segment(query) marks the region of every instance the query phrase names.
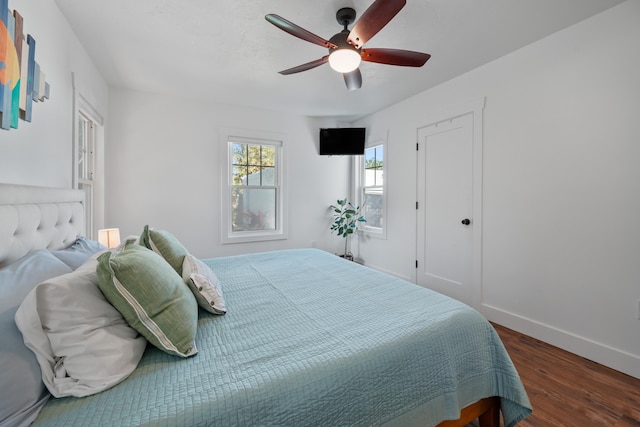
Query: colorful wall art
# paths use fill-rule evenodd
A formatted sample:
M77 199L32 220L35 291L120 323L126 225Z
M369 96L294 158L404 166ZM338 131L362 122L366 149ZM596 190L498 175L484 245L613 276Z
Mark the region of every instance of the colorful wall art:
M18 128L18 118L30 122L32 117L32 106L34 101L39 102L49 98L50 86L43 71L35 60L36 40L30 35L24 36L22 16L15 10L11 14L8 8L8 0L0 0L0 129L8 130Z

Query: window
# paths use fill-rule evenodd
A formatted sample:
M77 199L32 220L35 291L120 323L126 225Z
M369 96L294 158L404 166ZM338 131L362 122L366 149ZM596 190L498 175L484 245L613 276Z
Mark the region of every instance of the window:
M75 73L72 74L74 110L73 119L73 130L72 179L72 186L85 192L85 224L84 229L85 237L93 239L97 237L97 230L104 228L105 215L104 186L104 120L100 112L88 99L84 97L80 89L83 85L78 82Z
M226 213L224 220L227 229L223 232L223 243L242 242L282 239L286 238L284 231L284 202L282 173L283 169L282 140L277 140L227 135L228 165L228 186L225 197L224 209Z
M367 221L364 227L365 231L376 234L384 235L385 229L385 208L386 204L384 178L384 144L370 146L365 149L363 160L361 182L362 212Z
M85 192L85 228L87 237L92 238L93 222L93 210L95 167L96 133L96 123L88 116L79 111L77 124L76 159L75 165L76 169L75 173L77 178L77 188Z

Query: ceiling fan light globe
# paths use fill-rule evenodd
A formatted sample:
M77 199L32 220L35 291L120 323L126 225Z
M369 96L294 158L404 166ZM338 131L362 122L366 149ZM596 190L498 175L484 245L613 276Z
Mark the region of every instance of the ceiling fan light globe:
M348 73L353 71L359 67L361 60L360 54L356 51L352 49L335 49L329 56L328 60L331 68L338 72L343 73Z

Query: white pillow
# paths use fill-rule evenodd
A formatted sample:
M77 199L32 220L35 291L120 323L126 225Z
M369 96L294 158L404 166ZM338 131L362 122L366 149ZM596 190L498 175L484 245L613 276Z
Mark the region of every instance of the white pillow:
M118 384L134 371L146 347L146 340L127 324L124 318L105 298L99 288L96 270L98 262L95 254L74 272L45 281L36 287L25 299L16 313L15 321L23 335L25 343L36 355L42 372L42 379L54 397L73 396L81 397L97 393Z
M182 267L182 273L183 279L189 287L196 298L199 306L208 311L215 314L225 314L227 310L225 304L219 279L209 267L197 258L190 254L187 254L184 259Z

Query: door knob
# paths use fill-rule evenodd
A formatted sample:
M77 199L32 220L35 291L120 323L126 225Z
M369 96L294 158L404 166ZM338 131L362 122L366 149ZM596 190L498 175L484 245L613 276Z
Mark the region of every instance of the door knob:
M461 223L466 226L469 225L470 225L471 222L470 219L466 218L462 220Z

